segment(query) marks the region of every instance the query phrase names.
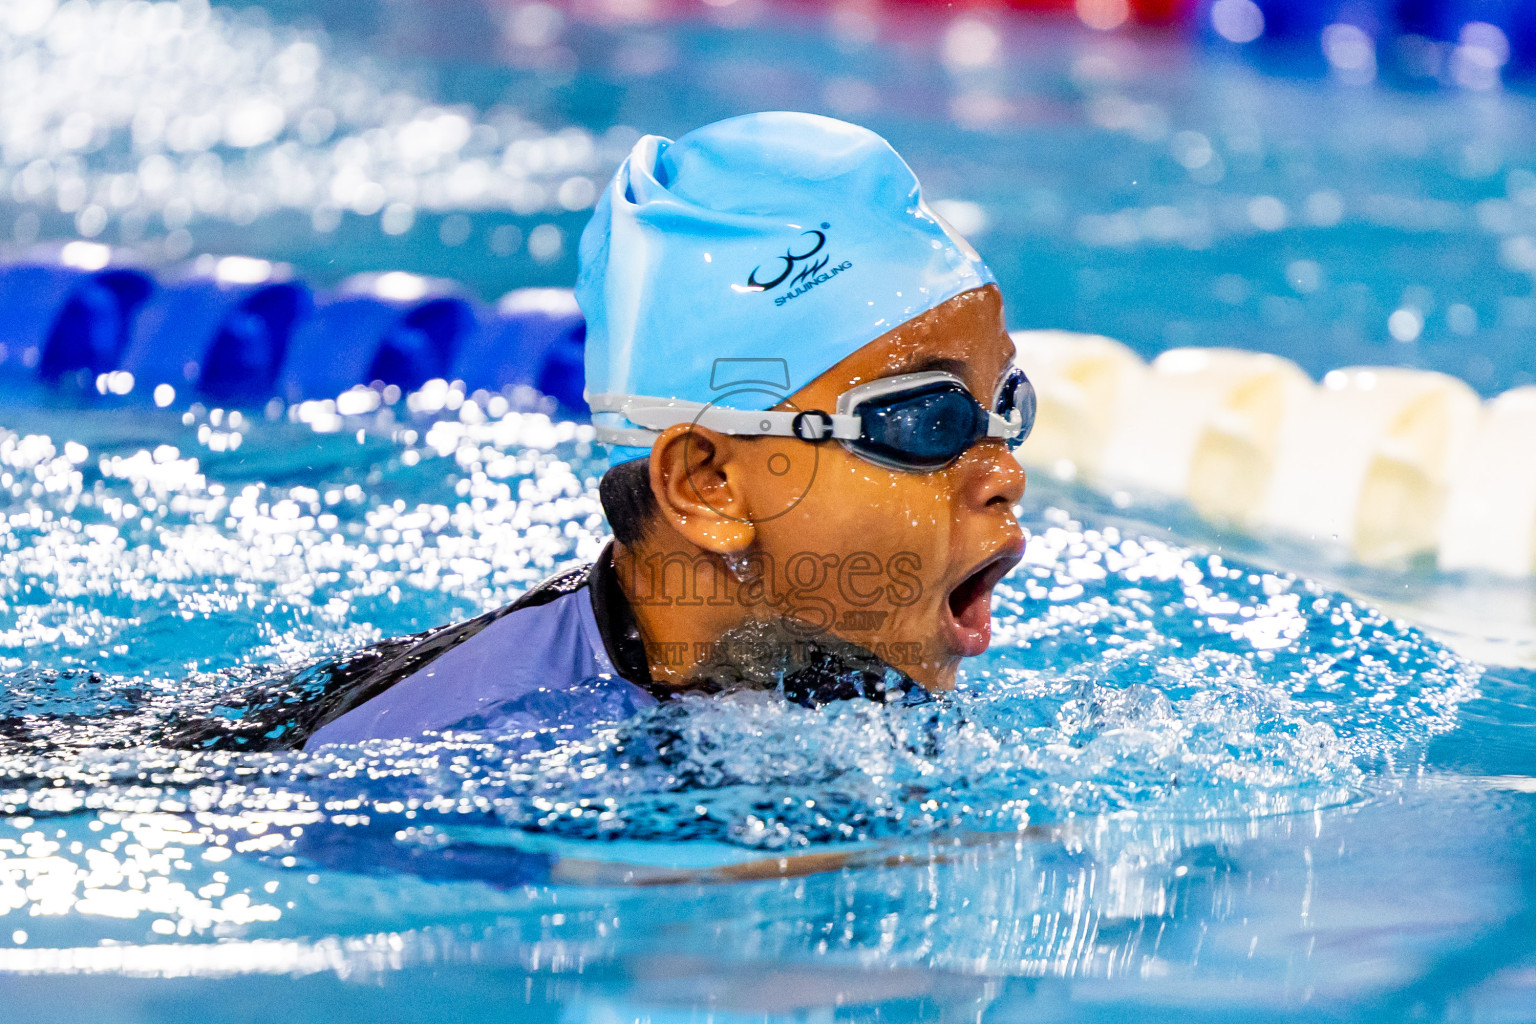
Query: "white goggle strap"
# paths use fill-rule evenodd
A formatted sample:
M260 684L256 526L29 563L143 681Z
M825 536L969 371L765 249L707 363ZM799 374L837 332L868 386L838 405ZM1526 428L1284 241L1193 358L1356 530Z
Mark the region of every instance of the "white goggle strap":
M647 447L667 428L680 424L693 424L733 436L774 436L795 437L805 441L852 440L860 436L860 418L852 415L830 414L814 410L805 412L740 410L688 401L617 394L587 395L588 407L595 413L618 413L644 430L595 425L596 439L603 443Z
M658 436L657 432L643 429L611 427L594 423L594 438L600 443L615 446L646 448L651 447Z

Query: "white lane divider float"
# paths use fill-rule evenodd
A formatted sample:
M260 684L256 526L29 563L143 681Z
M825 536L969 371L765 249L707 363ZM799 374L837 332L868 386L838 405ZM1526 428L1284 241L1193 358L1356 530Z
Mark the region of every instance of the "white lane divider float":
M1013 332L1018 365L1025 368L1037 390L1038 407L1035 428L1020 454L1027 465L1048 470L1062 479L1081 478L1092 485L1100 483L1100 461L1126 401L1141 389L1147 367L1126 345L1106 337L1053 330Z
M1295 363L1271 355L1231 349L1179 349L1164 353L1148 365L1113 339L1060 331L1015 331L1018 360L1035 382L1040 399L1036 432L1018 453L1026 466L1105 490L1127 490L1179 498L1212 522L1346 546L1356 560L1375 566L1437 555L1441 568L1521 576L1536 573L1536 388L1517 389L1484 404L1464 382L1442 374L1399 368L1336 369L1315 385Z
M1451 468L1469 445L1481 414L1479 398L1465 383L1443 374L1395 368L1354 368L1329 372L1301 411L1287 422L1263 517L1266 527L1325 542L1336 537L1364 564L1387 565L1436 551Z
M1480 570L1506 575L1536 574L1536 387L1523 387L1504 393L1486 404L1476 433L1454 467L1440 538L1438 557L1441 568L1449 570Z
M1283 427L1306 398L1311 382L1296 365L1273 356L1239 350L1185 348L1165 352L1154 360L1140 390L1131 396L1103 457L1103 475L1114 485L1184 498L1199 513L1215 522L1252 527L1265 499L1280 444Z

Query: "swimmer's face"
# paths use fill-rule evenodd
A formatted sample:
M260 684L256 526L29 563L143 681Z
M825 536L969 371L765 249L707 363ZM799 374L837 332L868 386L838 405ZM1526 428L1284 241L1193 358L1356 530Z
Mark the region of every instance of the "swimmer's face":
M752 571L762 577L761 598L813 630L823 629L864 646L930 688L952 688L960 659L985 652L990 642L990 599L993 586L1021 558L1024 536L1013 511L1025 488L1024 472L1001 439L983 439L945 468L928 472L904 471L875 464L832 441L814 445L791 438L730 438L739 467L738 485L754 526ZM839 396L853 387L883 378L929 370L954 373L983 405L990 407L1001 379L1012 367L1014 347L1005 329L999 290L991 286L962 294L885 335L842 360L778 408L834 411Z

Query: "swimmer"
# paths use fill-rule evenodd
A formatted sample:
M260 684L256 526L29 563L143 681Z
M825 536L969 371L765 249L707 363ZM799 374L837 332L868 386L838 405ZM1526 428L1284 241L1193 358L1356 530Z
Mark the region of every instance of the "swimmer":
M917 702L954 685L961 660L988 649L991 589L1023 555L1023 533L1014 515L1026 478L1009 449L1027 436L1034 417L1034 390L1016 366L995 280L974 249L928 206L910 169L883 138L851 124L805 113L761 113L720 121L673 140L642 137L606 188L580 241L577 297L588 323L585 378L597 438L612 450L599 495L614 536L593 564L561 572L504 608L412 638L384 642L333 666L323 698L305 711L297 739L306 747L418 736L429 731L524 731L586 718L614 720L684 692L774 687L803 704L850 697Z

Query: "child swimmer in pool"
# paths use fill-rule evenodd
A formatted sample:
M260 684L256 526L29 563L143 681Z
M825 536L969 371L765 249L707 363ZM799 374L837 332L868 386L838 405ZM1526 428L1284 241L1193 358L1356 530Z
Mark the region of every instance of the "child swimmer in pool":
M504 731L587 717L611 719L687 691L774 686L802 704L851 697L911 701L954 686L960 661L989 647L991 588L1022 557L1023 533L1013 513L1026 481L1009 448L1026 437L1034 417L1034 391L1014 363L995 280L975 251L926 205L911 170L881 137L854 125L806 113L760 113L721 121L672 140L641 138L605 191L581 240L577 297L587 319L586 385L598 437L613 453L599 496L615 537L593 564L558 574L504 609L412 638L385 642L334 666L325 698L307 713L298 739L308 748L448 730Z

